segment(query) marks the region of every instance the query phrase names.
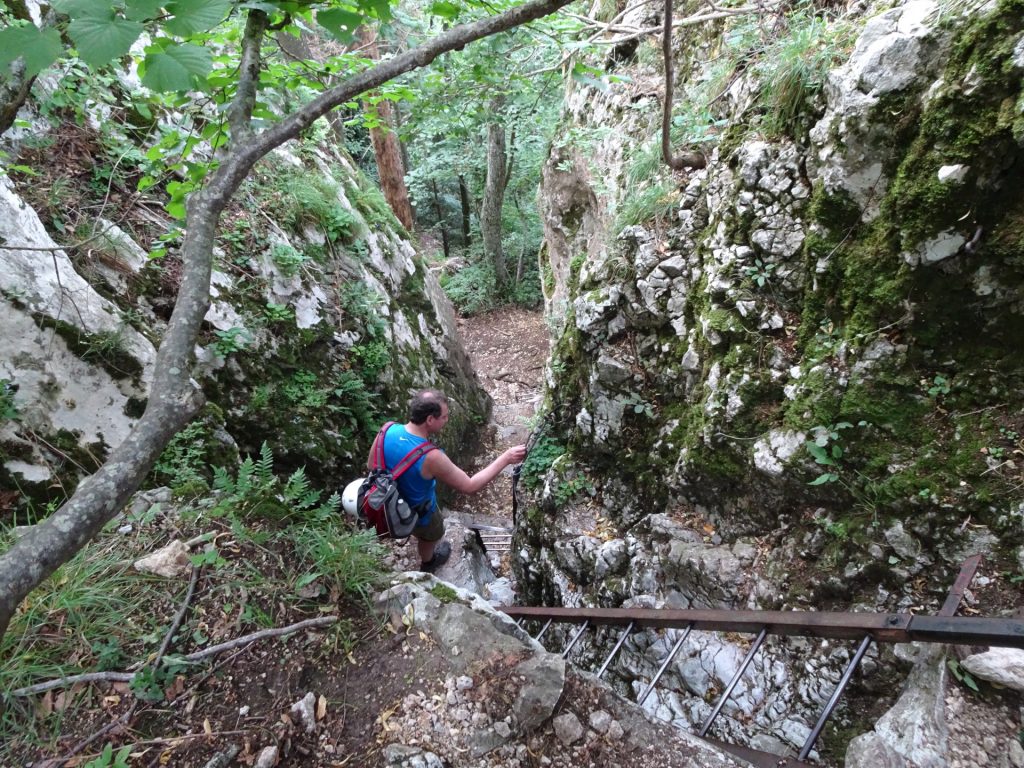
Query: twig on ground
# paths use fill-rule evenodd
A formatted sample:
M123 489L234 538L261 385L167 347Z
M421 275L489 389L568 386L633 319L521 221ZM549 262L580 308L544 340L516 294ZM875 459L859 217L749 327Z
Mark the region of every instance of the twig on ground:
M303 629L326 627L337 622L338 616L325 616L299 622L285 627L263 630L184 656L183 660L189 662L195 661L260 640L290 634ZM131 682L137 673L129 672L95 672L70 676L14 690L9 694L18 697L27 696L53 689L72 685L81 682Z
M193 565L190 581L185 598L168 631L152 663L151 667L155 670L159 665L182 621L188 608L194 594L201 570L201 566Z
M338 616L326 616L307 620L290 625L286 627L263 630L184 656L184 660L189 662L199 660L249 643L258 640L286 635L304 629L326 627L338 621Z

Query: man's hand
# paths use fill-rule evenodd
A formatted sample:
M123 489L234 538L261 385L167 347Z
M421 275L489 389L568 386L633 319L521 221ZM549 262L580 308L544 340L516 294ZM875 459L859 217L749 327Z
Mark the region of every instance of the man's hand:
M518 445L508 449L501 455L505 466L507 466L519 463L523 461L526 455L526 445Z

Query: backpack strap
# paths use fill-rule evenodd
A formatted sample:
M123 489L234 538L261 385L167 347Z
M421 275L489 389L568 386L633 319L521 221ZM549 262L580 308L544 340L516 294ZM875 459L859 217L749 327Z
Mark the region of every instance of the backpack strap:
M382 427L378 433L373 444L371 452L371 470L385 470L386 466L384 454L384 441L387 431L397 422L391 421L387 421Z
M427 440L413 448L399 461L391 471L392 477L396 480L410 468L424 455L438 447ZM389 421L383 426L375 439L372 451L372 463L371 470L387 470L384 451L384 441L388 429L397 422Z
M438 448L428 441L418 445L408 452L398 463L392 471L392 477L396 480L415 464L421 457Z

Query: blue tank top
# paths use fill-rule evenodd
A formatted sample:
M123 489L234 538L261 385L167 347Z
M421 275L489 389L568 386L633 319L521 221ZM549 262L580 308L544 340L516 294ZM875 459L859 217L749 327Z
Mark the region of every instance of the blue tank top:
M418 525L425 525L430 522L436 506L436 498L435 494L436 480L422 478L421 469L427 455L423 455L398 480L399 491L411 508L423 507L419 517ZM428 441L423 438L410 434L402 424L395 424L386 433L384 441L385 460L387 467L393 468L415 447Z

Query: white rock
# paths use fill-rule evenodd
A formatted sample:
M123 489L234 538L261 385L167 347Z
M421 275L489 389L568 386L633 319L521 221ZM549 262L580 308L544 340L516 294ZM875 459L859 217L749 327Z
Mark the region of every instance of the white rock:
M574 713L569 712L558 716L554 718L553 723L555 734L562 743L566 745L572 744L583 736L584 730L582 725Z
M601 734L605 733L608 729L613 719L611 715L606 711L602 710L595 710L589 714L589 721L591 728Z
M961 183L967 175L970 169L967 165L958 164L954 165L942 166L938 171L937 175L940 182L945 183Z
M159 550L147 556L136 561L133 566L136 570L157 575L168 578L174 578L182 575L190 570L191 564L189 557L189 550L185 543L179 540L175 540Z
M963 668L975 677L1019 691L1024 691L1024 650L1012 648L991 648L989 651L966 658L962 663Z
M259 754L255 764L255 768L272 768L277 764L279 757L279 748L276 746L267 746Z
M773 476L780 476L784 470L784 464L798 451L802 448L806 439L806 433L789 430L774 430L765 438L761 438L754 443L753 450L753 458L756 468L760 471Z
M316 695L312 692L308 692L302 699L294 703L290 708L290 712L297 717L307 733L312 733L316 731L316 717L315 713L316 701Z

